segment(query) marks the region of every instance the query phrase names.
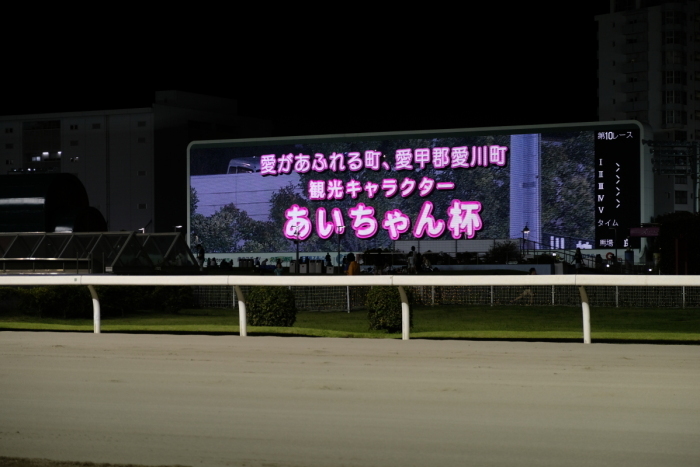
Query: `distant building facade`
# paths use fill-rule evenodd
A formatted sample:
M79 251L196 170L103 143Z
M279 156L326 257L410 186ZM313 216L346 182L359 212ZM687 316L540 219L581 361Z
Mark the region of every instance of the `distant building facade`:
M599 121L634 119L650 126L655 141L674 141L687 142L700 141L700 1L635 0L610 0L610 13L597 16L598 38ZM656 213L697 210L697 186L689 175L655 174Z
M172 232L176 226L186 224L187 207L186 156L187 145L193 140L269 136L270 125L263 120L240 117L237 113L237 101L177 91L158 91L152 107L112 110L5 116L0 118L0 162L4 167L3 173L70 173L76 175L86 188L91 206L97 208L106 219L109 231L143 229L147 232Z

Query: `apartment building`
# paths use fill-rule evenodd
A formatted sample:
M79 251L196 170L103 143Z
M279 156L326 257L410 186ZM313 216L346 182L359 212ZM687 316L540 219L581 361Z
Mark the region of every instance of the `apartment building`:
M689 142L700 141L700 1L630 0L610 0L610 13L595 17L598 27L598 71L599 121L635 119L648 125L656 142ZM660 213L675 211L697 212L697 184L691 173L697 173L697 159L679 157L677 169L655 172L655 212Z
M86 188L91 205L103 214L111 231L123 230L132 231L143 229L147 232L167 232L186 223L186 147L193 140L269 136L270 126L266 121L238 116L235 100L176 91L156 92L155 100L150 107L111 110L4 116L0 118L0 164L4 165L4 173L72 173L80 179Z

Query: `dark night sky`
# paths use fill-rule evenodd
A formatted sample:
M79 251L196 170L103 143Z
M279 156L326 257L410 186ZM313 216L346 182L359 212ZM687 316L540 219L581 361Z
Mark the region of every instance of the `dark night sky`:
M210 26L201 17L192 25L163 27L147 22L141 25L122 25L121 37L112 25L103 39L84 31L51 35L42 46L26 45L5 48L16 67L2 76L0 115L112 109L150 106L155 90L175 89L238 99L239 114L270 119L275 123L275 135L410 130L589 121L597 119L595 15L607 12L609 1L559 2L556 7L528 7L522 4L507 11L501 1L480 6L478 13L413 10L411 22L397 17L378 18L367 12L354 24L326 22L279 25L257 23L245 26L246 18ZM140 34L153 28L151 36Z

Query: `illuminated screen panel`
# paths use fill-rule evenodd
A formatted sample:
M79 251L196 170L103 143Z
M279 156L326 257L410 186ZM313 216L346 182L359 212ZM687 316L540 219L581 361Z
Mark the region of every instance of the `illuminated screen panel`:
M193 143L190 148L190 241L201 241L211 253L270 253L295 251L295 239L300 241L300 251L328 251L337 249L339 238L345 251L360 251L380 247L390 247L394 240L520 239L525 225L530 231L528 239L540 248L606 248L626 245L629 227L638 227L640 219L639 129L625 129L596 128L542 129L539 133L454 131L405 135L361 135L343 138L320 137L303 140Z

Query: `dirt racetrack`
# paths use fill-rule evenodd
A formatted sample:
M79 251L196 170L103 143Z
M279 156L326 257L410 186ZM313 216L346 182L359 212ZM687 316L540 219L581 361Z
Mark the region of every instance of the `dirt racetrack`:
M700 346L684 346L452 341L340 339L285 337L191 336L21 332L0 332L0 456L117 464L214 466L597 466L700 466Z

